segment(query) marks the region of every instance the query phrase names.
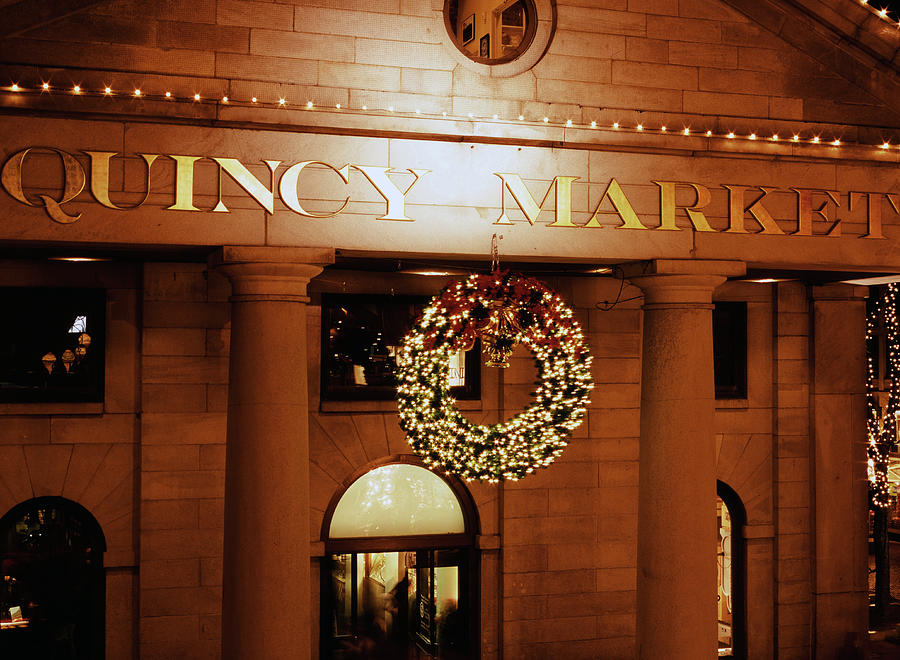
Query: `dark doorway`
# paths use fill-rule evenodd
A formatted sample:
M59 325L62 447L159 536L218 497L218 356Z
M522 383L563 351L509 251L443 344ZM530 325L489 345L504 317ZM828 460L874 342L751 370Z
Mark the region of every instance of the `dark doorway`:
M100 526L88 511L76 503L60 497L40 497L19 504L0 519L0 658L40 658L44 660L98 660L104 658L105 584L102 556L107 546Z

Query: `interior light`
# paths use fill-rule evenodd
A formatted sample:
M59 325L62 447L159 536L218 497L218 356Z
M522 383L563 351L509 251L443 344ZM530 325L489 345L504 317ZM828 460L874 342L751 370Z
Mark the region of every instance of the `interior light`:
M867 286L875 286L900 282L900 275L895 274L891 275L881 276L841 281L840 283Z
M98 257L70 256L55 256L53 257L48 257L48 260L72 262L107 262L112 260L110 258Z
M403 269L397 272L403 274L425 276L450 276L467 274L469 271L456 268L445 268L435 267L429 268L417 268Z

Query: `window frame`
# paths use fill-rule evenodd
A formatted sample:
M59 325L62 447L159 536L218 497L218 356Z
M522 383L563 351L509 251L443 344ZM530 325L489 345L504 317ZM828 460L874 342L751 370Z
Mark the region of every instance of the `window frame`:
M67 295L79 294L83 297L85 309L93 310L94 319L99 315L99 321L89 322L85 332L90 336L90 344L88 348L93 364L94 373L88 384L79 389L64 389L48 386L40 389L23 387L20 389L0 388L0 405L43 404L103 404L105 400L106 380L106 350L108 330L108 291L102 287L28 286L14 286L0 286L0 299L6 297L6 301L11 301L16 294L30 298L43 297L46 301L55 302ZM59 346L48 346L47 352L58 350ZM7 315L14 318L15 310L6 310ZM48 381L55 376L49 375ZM54 375L58 371L54 366ZM60 361L61 355L56 360ZM54 340L58 344L62 342Z
M747 301L719 300L713 302L712 321L713 359L715 400L744 400L748 398L749 382L748 372L749 346L748 328L749 314ZM721 325L727 310L739 310L735 321L733 312L728 327L729 331L738 328L736 341L729 340L727 346L730 350L736 347L738 351L726 350L721 338L717 343L717 336L722 337L716 332L717 319ZM728 371L734 375L734 384L719 384L718 377L722 364L720 360L724 353L729 357Z
M328 382L329 356L329 316L335 302L340 300L395 301L410 304L421 304L423 309L433 296L412 294L390 294L384 293L374 294L352 293L321 293L320 356L320 402L338 403L343 402L394 401L396 397L396 386L369 386L353 390L336 391ZM479 338L472 350L468 351L465 357L466 385L451 388L451 392L455 399L463 401L481 400L481 343ZM409 321L411 326L415 317Z
M383 552L414 551L418 554L427 552L433 557L436 550L457 550L461 553L460 590L465 590L468 639L469 648L474 651L473 659L480 657L481 639L480 553L476 541L481 529L477 509L465 485L456 477L430 469L415 455L399 454L374 461L358 469L335 490L325 511L320 532L324 545L324 554L320 559L320 637L319 644L321 658L330 657L331 634L328 629L332 604L329 563L333 555ZM448 484L459 502L462 511L465 531L461 533L370 537L348 537L331 539L329 535L332 519L338 503L348 489L356 480L376 468L393 464L411 464L431 471Z

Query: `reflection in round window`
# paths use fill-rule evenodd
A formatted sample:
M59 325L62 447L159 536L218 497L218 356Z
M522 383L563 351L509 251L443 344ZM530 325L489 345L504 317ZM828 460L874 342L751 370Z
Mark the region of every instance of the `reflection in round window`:
M471 60L485 64L501 64L515 60L527 51L534 38L537 25L537 13L533 0L455 0L446 0L444 10L445 25L456 47Z

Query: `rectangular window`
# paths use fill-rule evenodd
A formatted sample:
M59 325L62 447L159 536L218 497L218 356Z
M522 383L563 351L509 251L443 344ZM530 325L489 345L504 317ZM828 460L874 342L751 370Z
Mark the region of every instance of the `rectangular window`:
M321 395L323 400L391 400L396 396L396 362L402 338L406 335L429 299L421 296L322 294L322 388ZM450 363L450 383L452 395L459 399L477 399L480 395L480 341L472 350L453 354Z
M747 397L747 304L743 302L715 302L713 313L713 340L715 395L717 399L742 399Z
M104 397L106 304L105 291L100 289L0 287L0 401L9 403L42 402L102 402Z

